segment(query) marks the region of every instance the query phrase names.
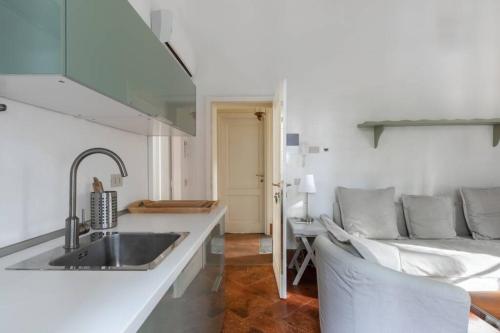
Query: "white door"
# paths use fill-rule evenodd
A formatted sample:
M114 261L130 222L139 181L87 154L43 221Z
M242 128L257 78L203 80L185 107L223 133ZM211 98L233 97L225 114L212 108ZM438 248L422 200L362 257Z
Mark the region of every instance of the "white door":
M280 297L287 298L286 283L286 216L285 212L286 202L285 164L286 124L286 105L287 85L285 79L279 86L273 101L273 142L272 146L273 152L273 195L274 199L272 232L273 242L273 268L278 286Z
M226 205L228 209L226 224L226 233L261 233L265 232L264 213L264 130L263 121L259 121L254 114L255 110L251 108L249 112L221 112L218 117L218 142L219 198L222 204Z

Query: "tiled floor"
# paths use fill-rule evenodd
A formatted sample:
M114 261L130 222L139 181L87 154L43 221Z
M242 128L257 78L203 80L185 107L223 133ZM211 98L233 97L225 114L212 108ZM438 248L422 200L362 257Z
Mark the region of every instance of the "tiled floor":
M299 333L314 332L319 332L317 290L314 269L308 269L299 286L295 287L289 284L288 289L288 299L283 300L279 298L272 267L272 254L258 255L260 234L243 235L227 234L226 238L225 301L226 309L225 313L224 332L229 333L249 332L253 333L282 332L295 332ZM294 272L289 272L289 281L293 280Z

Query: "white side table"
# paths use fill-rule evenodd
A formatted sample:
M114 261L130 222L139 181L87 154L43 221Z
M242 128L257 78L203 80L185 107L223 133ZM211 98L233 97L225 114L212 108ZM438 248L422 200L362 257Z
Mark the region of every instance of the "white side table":
M327 231L320 219L315 218L312 223L308 224L300 222L301 218L288 218L288 223L294 237L295 237L299 244L288 267L289 268L294 268L297 270L297 274L293 282L293 285L298 285L303 274L310 261L315 264L314 252L311 245L315 238L319 235L326 233ZM301 265L299 265L298 258L300 254L305 249L307 253Z

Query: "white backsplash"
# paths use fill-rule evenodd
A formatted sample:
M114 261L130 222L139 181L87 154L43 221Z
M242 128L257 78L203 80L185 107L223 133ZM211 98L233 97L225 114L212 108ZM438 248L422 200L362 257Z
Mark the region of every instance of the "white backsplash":
M0 248L8 245L62 228L68 213L69 172L72 161L83 150L94 147L103 147L113 150L122 158L127 168L129 176L123 179L124 186L112 189L118 191L118 209L123 209L132 201L148 197L148 174L147 137L117 130L46 110L0 98L0 103L8 104L8 111L0 113L0 180L3 189L0 193ZM89 218L89 195L93 175L99 177L102 181L105 188L110 188L110 175L118 172L116 164L107 156L93 155L83 161L78 171L78 216L84 207Z

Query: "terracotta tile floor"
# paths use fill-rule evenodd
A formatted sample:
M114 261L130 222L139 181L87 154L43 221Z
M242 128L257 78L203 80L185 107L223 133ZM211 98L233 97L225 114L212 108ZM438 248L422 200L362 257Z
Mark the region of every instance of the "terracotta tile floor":
M308 268L299 286L295 287L291 285L295 272L289 271L288 297L285 301L279 298L272 266L272 254L262 255L258 254L260 234L247 234L243 235L227 234L225 248L226 265L225 270L225 316L223 332L228 333L251 332L251 333L284 332L300 333L319 332L318 306L316 280L314 269Z

